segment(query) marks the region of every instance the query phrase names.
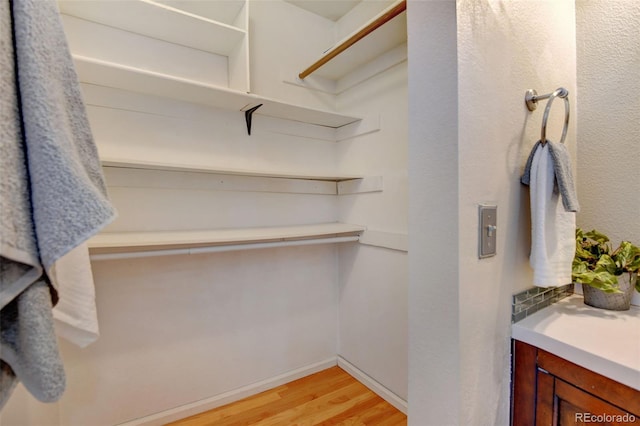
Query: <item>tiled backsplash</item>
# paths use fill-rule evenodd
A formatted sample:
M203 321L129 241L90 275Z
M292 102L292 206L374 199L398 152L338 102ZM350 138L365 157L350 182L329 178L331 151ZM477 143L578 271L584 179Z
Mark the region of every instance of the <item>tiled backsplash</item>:
M514 295L512 301L512 323L517 322L538 311L574 293L574 284L569 284L564 286L549 288L534 287Z

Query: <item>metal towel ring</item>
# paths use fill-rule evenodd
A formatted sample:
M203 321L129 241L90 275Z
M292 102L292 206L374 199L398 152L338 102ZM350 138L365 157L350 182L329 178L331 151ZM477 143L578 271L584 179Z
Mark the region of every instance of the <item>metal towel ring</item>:
M564 143L567 133L570 115L570 106L568 97L569 91L562 87L549 94L543 95L537 95L537 92L530 88L526 93L525 99L527 107L531 112L537 108L537 101L549 98L543 116L541 131L541 138L540 140L543 145L547 142L546 137L546 128L550 109L554 99L558 97L564 98L565 110L565 118L560 143Z

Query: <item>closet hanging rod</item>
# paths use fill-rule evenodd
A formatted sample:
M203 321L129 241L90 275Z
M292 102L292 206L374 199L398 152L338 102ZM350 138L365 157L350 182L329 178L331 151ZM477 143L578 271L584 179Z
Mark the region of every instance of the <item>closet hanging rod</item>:
M395 4L366 26L343 42L329 50L323 57L301 72L298 76L301 80L305 78L338 55L346 50L351 46L397 16L406 10L406 0L401 0L399 3Z
M138 258L164 256L187 255L221 252L256 249L297 246L354 242L359 241L360 236L339 236L333 237L265 242L220 245L205 247L149 250L112 253L98 253L89 255L92 261Z

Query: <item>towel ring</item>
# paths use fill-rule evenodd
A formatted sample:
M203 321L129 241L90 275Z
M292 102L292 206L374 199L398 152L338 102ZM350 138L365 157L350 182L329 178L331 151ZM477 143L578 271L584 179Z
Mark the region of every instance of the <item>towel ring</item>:
M540 140L543 145L546 143L546 128L550 109L554 99L558 97L564 98L565 112L565 116L562 134L560 141L560 143L564 143L568 129L570 114L570 106L568 97L569 91L562 87L549 94L543 95L537 95L537 91L530 89L526 92L525 101L528 109L532 111L536 109L538 100L549 99L546 106L543 116L541 131L541 138Z

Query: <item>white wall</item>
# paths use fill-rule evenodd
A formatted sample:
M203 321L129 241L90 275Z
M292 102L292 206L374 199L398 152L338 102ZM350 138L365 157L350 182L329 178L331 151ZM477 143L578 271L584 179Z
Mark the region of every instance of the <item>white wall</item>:
M410 328L410 359L409 412L410 423L418 425L464 424L468 425L507 424L509 419L510 307L512 294L531 285L531 272L527 261L529 238L528 191L518 182L526 158L539 135L542 111L528 112L524 104L524 92L531 87L545 94L562 85L569 90L574 101L576 84L574 7L571 1L504 2L409 2L410 210L410 285L409 296ZM498 208L497 256L483 260L477 258L478 205L482 203L496 204ZM547 132L551 140L561 132L555 116ZM569 129L568 146L575 153L575 120Z
M59 407L57 403L42 403L35 399L20 382L0 413L0 425L5 426L59 426Z
M379 382L402 400L407 401L408 373L407 255L405 251L362 245L340 247L339 355ZM338 158L343 171L356 170L366 176L382 176L384 190L380 192L339 197L340 222L367 224L367 233L384 232L406 240L408 206L407 167L407 66L406 61L339 95L338 103L341 109L365 117L380 117L380 131L338 143Z
M525 108L523 98L525 89L534 88L541 93L548 93L561 86L569 89L574 112L576 107L575 17L573 1L514 2L490 3L479 6L477 1L458 2L459 114L460 228L461 382L463 399L461 424L507 424L508 417L510 373L509 369L511 294L532 286L528 258L530 221L526 214L528 207L528 190L518 182L525 162L534 143L539 139L543 107L532 113ZM485 260L477 260L477 203L487 202L498 205L498 256ZM564 108L561 102L556 102L546 136L552 140L559 141ZM571 120L565 143L575 159L576 147L576 120Z
M336 248L331 246L243 251L239 252L116 261L94 262L101 336L96 343L83 350L67 345L62 346L69 387L60 403L60 425L109 425L164 411L225 393L335 356L336 347L337 289L335 274Z
M409 191L409 423L414 425L461 424L458 407L460 402L459 387L458 236L458 124L456 22L455 2L417 2L408 2L407 13L409 60L409 146L408 155Z
M578 193L581 209L578 218L578 225L586 230L596 229L608 235L616 246L623 239L640 246L640 165L638 158L640 151L640 99L637 95L640 91L640 52L637 35L640 30L640 3L633 1L618 0L614 1L591 0L576 2L578 47L577 51L579 112L578 119ZM640 304L640 295L635 293L634 304Z
M265 96L314 107L335 110L335 96L317 91L311 91L292 85L282 83L286 81L295 81L298 74L318 59L324 51L335 43L334 22L280 0L259 0L250 2L250 40L252 87L252 92Z

